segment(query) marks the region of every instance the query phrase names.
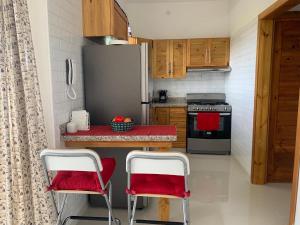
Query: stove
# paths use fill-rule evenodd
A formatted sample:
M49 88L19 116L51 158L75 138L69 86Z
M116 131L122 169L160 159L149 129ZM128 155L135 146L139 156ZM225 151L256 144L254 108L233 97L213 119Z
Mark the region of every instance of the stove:
M231 154L231 119L232 107L226 101L226 95L223 93L191 93L187 94L188 114L187 121L188 119L187 142L187 153L208 154ZM210 120L210 116L218 114L219 120L219 128L214 130L202 130L198 129L198 117L201 113L206 115ZM208 113L213 113L210 115L206 113Z
M187 98L188 110L190 112L231 112L232 108L229 104L225 102L226 98L225 94L221 93L190 93L192 94L187 94Z

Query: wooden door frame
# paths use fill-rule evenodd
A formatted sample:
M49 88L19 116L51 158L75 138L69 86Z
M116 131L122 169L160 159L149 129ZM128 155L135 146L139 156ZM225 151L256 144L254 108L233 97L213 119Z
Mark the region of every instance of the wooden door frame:
M259 15L258 28L258 37L256 67L255 97L253 128L252 166L251 173L251 182L254 184L265 184L267 181L267 165L268 153L269 131L270 105L271 95L272 67L273 53L274 29L275 28L274 24L276 19L287 12L287 11L300 3L300 0L279 0L273 4Z

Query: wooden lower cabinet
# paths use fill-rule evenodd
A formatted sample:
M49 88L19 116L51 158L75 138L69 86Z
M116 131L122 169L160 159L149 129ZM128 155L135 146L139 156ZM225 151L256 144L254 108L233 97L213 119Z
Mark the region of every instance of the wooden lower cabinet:
M186 107L156 107L151 109L151 122L152 124L161 125L172 125L176 126L177 132L177 141L173 143L173 147L178 148L186 148L186 119L187 111Z

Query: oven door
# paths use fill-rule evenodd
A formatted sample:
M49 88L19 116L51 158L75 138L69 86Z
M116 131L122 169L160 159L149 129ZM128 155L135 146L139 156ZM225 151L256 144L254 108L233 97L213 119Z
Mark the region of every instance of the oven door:
M197 126L197 115L198 113L193 112L189 112L188 115L188 138L207 139L230 139L231 137L231 113L225 112L220 113L220 125L218 130L214 131L203 131L198 129Z

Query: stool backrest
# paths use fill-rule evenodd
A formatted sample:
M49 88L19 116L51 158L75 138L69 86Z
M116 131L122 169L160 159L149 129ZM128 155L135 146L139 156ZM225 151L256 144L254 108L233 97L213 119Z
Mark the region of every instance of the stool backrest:
M55 150L46 149L41 152L40 156L43 162L44 166L47 171L88 171L101 172L103 169L100 158L97 153L91 150L83 149L65 150L67 149Z
M127 156L126 163L126 172L134 174L151 174L172 175L185 176L190 174L190 170L189 161L186 155L182 153L176 152L164 152L166 153L158 152L135 151L131 151Z

